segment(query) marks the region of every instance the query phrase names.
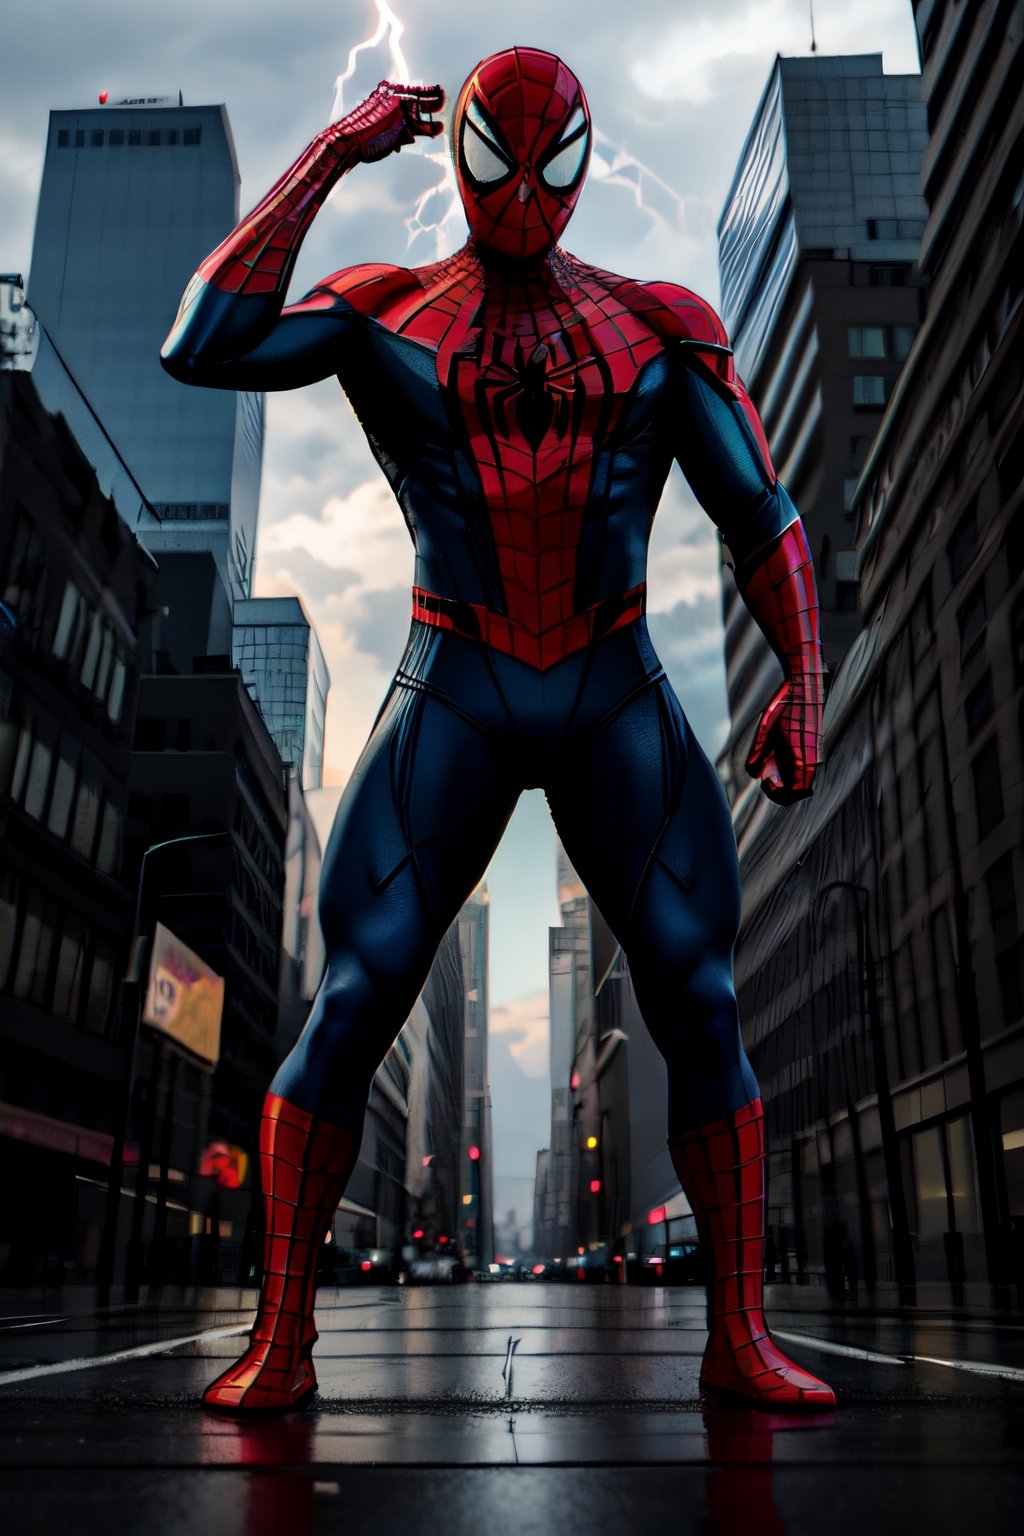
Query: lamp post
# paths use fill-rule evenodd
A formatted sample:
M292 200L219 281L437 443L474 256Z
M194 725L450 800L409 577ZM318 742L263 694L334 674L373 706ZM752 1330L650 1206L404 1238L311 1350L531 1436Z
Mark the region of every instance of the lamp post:
M234 835L228 828L207 833L189 834L155 843L144 850L140 865L127 970L121 984L121 1024L129 1020L130 1038L124 1047L120 1108L117 1131L112 1149L106 1201L106 1217L97 1264L97 1286L105 1298L113 1282L116 1257L116 1241L124 1163L124 1152L129 1122L136 1050L146 985L144 948L140 928L147 863L150 857L169 847L201 842L209 843L230 841ZM144 1187L141 1181L135 1198L143 1199Z

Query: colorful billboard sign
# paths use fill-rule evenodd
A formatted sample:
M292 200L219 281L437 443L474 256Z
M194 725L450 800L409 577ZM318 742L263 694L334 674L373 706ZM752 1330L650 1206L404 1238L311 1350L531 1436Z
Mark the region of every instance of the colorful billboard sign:
M211 1066L218 1061L225 981L161 923L157 923L152 940L147 990L141 1021L165 1034Z

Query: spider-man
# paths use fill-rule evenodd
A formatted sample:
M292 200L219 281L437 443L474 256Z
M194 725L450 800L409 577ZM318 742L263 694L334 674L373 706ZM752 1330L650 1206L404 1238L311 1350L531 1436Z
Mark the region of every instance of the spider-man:
M305 1032L272 1081L260 1132L267 1235L261 1300L248 1351L204 1393L206 1406L234 1413L295 1408L314 1391L314 1274L318 1249L356 1159L370 1078L418 995L441 937L484 871L522 789L542 786L566 850L626 953L641 1011L669 1066L671 1152L710 1260L709 1339L700 1377L704 1389L764 1407L832 1407L832 1390L788 1360L769 1337L762 1310L764 1160L761 1101L740 1037L730 961L739 918L738 868L729 814L717 777L694 739L650 642L644 618L646 548L653 518L673 457L724 536L743 598L781 660L785 678L760 721L748 766L771 800L785 805L810 792L818 755L823 685L814 576L800 520L774 472L758 417L734 371L726 333L706 303L672 283L638 283L589 266L556 245L584 182L593 133L586 97L572 72L551 53L515 47L481 62L460 91L453 122L455 169L471 236L456 255L427 267L361 266L340 271L285 308L285 291L304 232L339 177L441 130L442 90L382 84L363 105L319 135L260 205L198 269L163 353L165 366L182 381L231 389L290 388L337 374L403 511L417 552L411 633L394 681L342 800L325 857L319 903L328 965Z

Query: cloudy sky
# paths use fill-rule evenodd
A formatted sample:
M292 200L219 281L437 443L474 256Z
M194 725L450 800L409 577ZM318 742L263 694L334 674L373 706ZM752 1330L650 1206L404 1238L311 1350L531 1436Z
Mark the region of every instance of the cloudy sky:
M585 83L599 137L591 178L564 242L581 257L638 278L678 280L717 303L716 222L754 109L775 55L807 53L811 32L809 0L586 0L508 0L501 8L459 0L409 0L391 7L406 25L400 45L412 79L442 82L451 97L479 58L517 42L561 53ZM379 17L376 0L294 0L286 7L259 0L175 0L173 7L142 6L135 0L43 0L5 15L0 65L0 270L28 270L48 110L94 104L102 88L111 96L183 93L185 103L227 103L241 167L243 208L254 204L330 116L352 46L373 35ZM325 823L374 717L407 632L412 557L404 524L334 383L270 397L256 580L257 594L300 593L316 625L333 675L327 734L327 791L317 812ZM547 924L556 921L553 840L543 800L526 796L492 868L491 1065L499 1186L495 1208L528 1210L535 1148L546 1144L548 1113L546 1009ZM714 754L726 724L714 532L676 475L664 499L651 551L651 632L698 736ZM426 262L462 243L465 227L443 190L444 164L411 150L347 177L312 227L292 288L296 296L323 275L356 261ZM917 72L911 0L813 0L819 53L882 52L887 72ZM343 91L346 108L396 67L386 41L361 53ZM416 205L423 230L409 230Z

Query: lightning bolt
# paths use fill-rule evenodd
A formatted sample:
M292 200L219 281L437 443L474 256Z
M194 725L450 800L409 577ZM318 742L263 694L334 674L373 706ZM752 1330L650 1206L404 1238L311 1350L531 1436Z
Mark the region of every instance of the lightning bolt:
M389 74L398 82L411 83L409 69L401 49L400 41L405 29L404 24L396 15L386 0L375 0L377 16L377 26L371 36L356 44L350 50L345 71L336 78L334 103L331 119L333 123L344 115L344 85L355 73L359 54L368 49L377 48L386 38L389 54L390 65Z
M696 213L703 227L710 210L706 200L682 195L653 170L601 131L595 128L591 168L594 179L627 192L636 208L658 227L689 228ZM412 213L404 220L408 249L421 240L432 243L432 259L439 259L449 253L464 236L464 218L454 174L452 158L448 146L425 138L407 149L431 168L432 180L419 194ZM354 76L360 54L386 43L390 60L386 73L396 81L411 82L411 73L400 44L406 27L386 0L375 0L376 25L372 33L350 49L345 70L337 77L331 122L344 115L344 87ZM654 202L658 201L669 210L669 218Z
M636 208L650 218L653 224L664 227L669 223L662 212L648 201L647 187L658 188L674 213L674 221L677 226L686 227L695 211L703 219L711 207L705 198L683 196L648 166L596 127L594 133L595 148L591 161L591 174L605 185L621 187L629 192ZM606 153L599 153L597 146Z

